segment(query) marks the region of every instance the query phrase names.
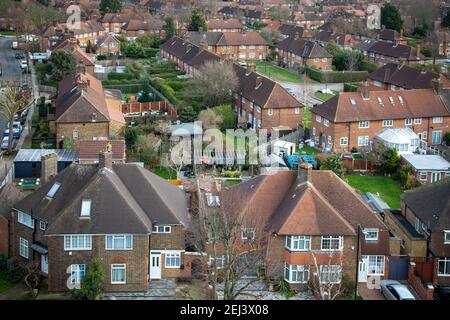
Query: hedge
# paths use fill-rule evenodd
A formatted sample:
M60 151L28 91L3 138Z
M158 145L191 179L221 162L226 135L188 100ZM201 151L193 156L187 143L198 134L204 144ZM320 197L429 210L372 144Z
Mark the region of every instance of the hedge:
M358 88L359 87L353 84L348 83L344 83L344 92L357 92Z
M323 83L334 83L357 82L365 80L368 76L368 71L324 71L313 68L308 66L303 66L308 76L313 80Z
M108 80L131 80L135 78L133 74L127 73L110 72L108 75Z
M103 82L103 87L106 89L115 89L119 90L124 94L131 94L139 92L144 89L143 88L143 84L141 83L132 83L128 84L124 83L114 84L105 84L106 81Z

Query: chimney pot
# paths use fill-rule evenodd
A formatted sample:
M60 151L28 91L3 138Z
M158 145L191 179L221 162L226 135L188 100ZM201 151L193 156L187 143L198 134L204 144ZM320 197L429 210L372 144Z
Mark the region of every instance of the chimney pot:
M310 163L302 162L299 159L298 168L298 178L300 182L306 182L310 180L311 172L313 167Z

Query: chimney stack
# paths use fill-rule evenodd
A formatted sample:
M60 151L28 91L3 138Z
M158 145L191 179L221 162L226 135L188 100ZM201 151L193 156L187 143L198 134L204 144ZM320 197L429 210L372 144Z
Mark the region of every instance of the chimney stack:
M57 154L53 153L41 157L41 177L40 177L42 185L48 182L52 178L57 175L57 169L58 165Z
M112 169L112 152L107 146L106 150L99 153L99 168L105 168Z
M86 67L83 61L81 60L79 60L76 68L77 73L84 74L86 74Z
M418 60L420 56L420 49L421 49L420 45L417 45L416 50L416 59Z
M303 162L299 162L298 167L298 179L300 183L309 181L310 179L311 173L313 166L309 163Z
M369 86L367 81L366 80L361 88L361 94L364 100L365 99L367 100L370 99L370 95Z

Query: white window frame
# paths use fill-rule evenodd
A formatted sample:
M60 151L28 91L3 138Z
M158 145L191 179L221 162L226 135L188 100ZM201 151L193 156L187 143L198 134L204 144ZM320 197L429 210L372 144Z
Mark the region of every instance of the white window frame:
M369 128L370 126L370 121L366 120L364 121L359 121L358 126L360 128Z
M325 119L324 118L324 123L323 121L324 126L329 127L329 120Z
M321 251L339 251L343 249L344 237L342 236L321 236ZM330 249L324 248L324 241L328 241L326 240L330 241L330 248L331 246L332 241L334 241L338 240L338 249L336 249L328 248Z
M369 144L369 136L358 136L358 146L368 146ZM363 142L360 140L365 139L363 140L368 142Z
M28 227L32 229L34 229L34 220L31 216L31 215L25 213L20 211L18 211L18 221L19 223Z
M450 276L450 258L448 257L443 257L438 259L438 273L437 275L441 277L445 276L446 277ZM444 273L441 273L440 270L441 269L440 266L441 263L444 263Z
M444 230L444 244L450 244L450 230Z
M388 119L390 120L383 120L383 127L392 127L394 122L395 121Z
M428 172L424 171L419 171L419 180L422 181L427 181L428 177ZM422 176L425 175L424 177Z
M77 234L73 234L71 235L64 235L64 251L85 251L92 250L92 235ZM83 242L85 246L79 246L80 242L79 240L82 236L84 238Z
M126 264L111 264L111 284L126 284ZM122 281L114 281L113 278L114 270L123 270L124 272L124 280Z
M70 280L72 284L80 284L82 279L83 279L86 274L86 264L73 264L70 266L71 274ZM74 276L75 274L75 278Z
M297 107L295 109L295 114L300 114L300 109L301 108Z
M291 283L308 283L310 276L310 267L307 265L291 265L287 263L285 263L285 267L284 278L286 282ZM299 281L298 278L299 280L298 274L300 273L304 274L302 275L303 281ZM296 280L293 280L294 276L295 273L295 276Z
M152 233L159 234L170 234L171 232L171 226L169 225L153 225L152 229Z
M343 146L347 146L348 144L348 137L341 137L340 140L340 145Z
M83 199L81 200L80 217L90 217L91 215L92 206L92 202L91 199Z
M311 250L311 236L301 235L288 235L290 236L286 236L285 244L285 248L291 251L307 251ZM302 242L304 243L303 248L298 245Z
M413 119L411 118L406 118L405 121L405 125L408 126L413 125Z
M321 123L322 118L321 117L320 115L316 115L316 122Z
M181 265L181 252L173 252L167 251L164 253L165 259L164 257L165 263L165 268L170 269L179 269ZM167 263L172 260L172 259L176 261L174 262L178 261L178 265L172 265L172 263Z
M422 125L422 118L414 118L414 124L420 125L421 123Z
M433 117L432 122L435 123L443 123L443 117L441 116L436 116L438 117Z
M270 108L268 110L268 115L271 116L273 115L273 110L274 109Z
M129 234L115 234L113 235L105 235L105 250L132 250L133 248L133 235ZM123 240L124 246L123 248L117 247L116 245L116 241L120 241ZM131 245L127 246L128 242ZM108 238L110 238L110 241L108 241ZM131 240L127 241L127 238Z
M256 229L254 228L241 227L241 240L250 241L255 239L255 235ZM248 232L253 236L249 237L245 235Z
M370 275L376 275L380 276L384 275L385 263L385 257L382 255L370 255L361 257L367 259L367 274ZM375 272L370 271L373 269L375 269ZM374 265L374 268L370 267ZM377 271L378 268L378 273Z
M377 241L379 237L379 229L375 228L368 228L364 229L365 240L368 241ZM370 233L375 233L376 235L372 237L368 237Z
M27 259L29 259L29 244L28 240L25 239L20 237L19 242L19 255L24 258Z
M320 282L323 283L338 284L341 282L342 278L342 266L338 265L320 265L319 269L319 274ZM331 274L336 274L339 280L337 281L331 281ZM327 279L324 279L324 274L328 274Z
M39 222L40 230L45 231L46 229L46 223L43 221L41 221Z

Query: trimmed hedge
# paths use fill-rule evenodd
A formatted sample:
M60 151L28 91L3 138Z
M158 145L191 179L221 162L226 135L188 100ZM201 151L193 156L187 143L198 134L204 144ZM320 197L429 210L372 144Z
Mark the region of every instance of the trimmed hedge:
M344 92L357 92L358 88L358 86L348 83L344 83Z
M366 79L368 75L368 71L324 71L320 70L307 66L304 67L304 68L308 76L313 80L323 83L334 83L357 82L362 81Z
M106 81L103 82L103 87L106 89L115 89L119 90L124 94L131 94L139 92L144 89L143 88L143 84L141 83L129 83L131 84L121 83L117 84L105 83ZM111 82L113 81L108 81Z

